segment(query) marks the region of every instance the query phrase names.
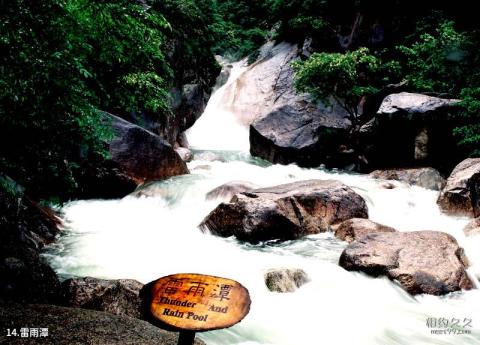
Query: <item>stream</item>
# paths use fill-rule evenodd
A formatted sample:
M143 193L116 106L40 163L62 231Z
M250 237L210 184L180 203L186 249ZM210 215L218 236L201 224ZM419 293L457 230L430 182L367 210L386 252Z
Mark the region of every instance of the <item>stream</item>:
M423 295L412 297L397 284L385 278L373 278L361 273L348 272L338 265L338 259L346 244L327 232L293 241L254 245L242 243L232 238L222 238L203 233L197 228L201 221L221 200L205 201L206 193L224 183L234 180L248 181L263 187L309 179L333 179L341 181L351 187L367 201L370 219L402 231L437 230L452 234L464 248L471 263L469 273L477 285L480 274L480 236L465 239L462 229L469 219L448 216L441 213L436 204L437 192L396 182L394 190L382 188L383 181L371 179L367 176L317 168L313 169L276 165L251 157L248 151L248 127L243 126L225 106L233 96L224 92L246 68L240 63L234 65L229 81L212 95L204 114L186 134L197 158L211 152L222 159L215 161L196 159L187 164L191 174L153 183L144 188L148 196L131 195L119 200L73 201L62 208L65 228L60 238L45 255L62 279L74 276L89 276L112 279L129 278L145 283L173 273L188 272L220 276L237 280L249 289L252 301L251 311L242 322L228 329L202 333L197 336L211 345L235 344L240 345L333 345L340 344L373 345L480 344L480 291L476 289L453 293L442 297ZM293 293L275 293L268 290L264 282L265 270L282 267L302 268L312 280ZM427 324L428 318L471 319L470 334L432 334Z

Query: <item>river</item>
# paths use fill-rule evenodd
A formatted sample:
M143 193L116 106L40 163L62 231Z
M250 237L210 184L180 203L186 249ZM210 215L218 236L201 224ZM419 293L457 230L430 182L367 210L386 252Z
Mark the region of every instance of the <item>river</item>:
M221 200L205 201L205 193L220 185L233 180L249 181L263 187L313 178L340 180L364 197L368 205L370 219L402 231L439 230L452 234L464 248L472 264L469 273L477 285L480 274L480 236L465 239L462 229L469 219L452 217L442 214L436 204L437 192L396 182L394 190L382 188L382 182L365 176L322 169L305 169L294 166L273 165L250 156L248 152L248 128L241 125L225 106L227 96L223 85L211 98L204 114L187 134L196 155L206 152L213 152L223 159L215 161L196 159L188 164L191 174L152 184L146 189L152 196L130 196L117 200L73 201L62 208L65 228L57 243L50 248L46 256L56 271L64 278L77 275L104 278L125 278L136 279L145 283L169 274L187 272L221 276L237 280L249 289L252 301L251 311L242 322L228 329L199 334L209 345L235 344L240 345L334 345L339 344L373 345L480 344L480 291L474 290L454 293L441 297L422 295L412 297L397 285L385 278L372 278L360 273L347 272L337 264L345 244L328 232L282 243L252 245L203 233L198 228L198 224ZM293 293L274 293L267 290L263 275L267 269L281 267L302 268L312 280ZM450 319L471 320L470 335L433 335L427 324L428 318L443 318ZM246 67L236 63L228 83L233 83Z

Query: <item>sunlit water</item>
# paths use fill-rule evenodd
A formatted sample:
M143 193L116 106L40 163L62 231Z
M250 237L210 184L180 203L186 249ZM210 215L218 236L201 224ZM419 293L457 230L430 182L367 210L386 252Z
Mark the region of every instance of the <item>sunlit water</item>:
M209 107L210 119L189 135L190 142L198 148L211 149L214 144L223 149L236 148L237 152L217 151L226 162L193 161L189 163L190 175L176 177L153 185L157 196L145 197L128 196L120 200L76 201L62 208L66 227L58 241L46 256L62 278L74 275L107 278L132 278L145 283L166 275L183 272L210 274L236 279L249 289L252 300L251 311L243 321L232 328L200 334L201 338L211 345L236 344L240 345L269 344L279 345L340 344L373 345L480 344L480 290L460 292L441 297L423 295L412 297L386 278L372 278L360 273L347 272L338 265L338 259L346 244L328 232L285 243L252 245L241 243L232 238L225 239L202 233L197 226L202 220L221 200L205 201L205 193L232 179L250 181L262 187L308 179L337 179L350 186L366 199L371 219L402 231L439 230L452 234L466 250L472 265L469 271L472 276L480 275L480 236L465 239L462 230L468 219L444 216L436 205L437 192L395 182L396 189L382 189L382 182L363 176L319 169L303 169L293 165L288 166L272 165L249 156L247 137L235 126L229 127L229 144L216 143L212 137L216 136L214 108ZM280 267L303 268L312 280L294 293L279 294L268 291L264 282L264 274L267 269ZM426 323L428 318L472 319L471 335L432 335Z

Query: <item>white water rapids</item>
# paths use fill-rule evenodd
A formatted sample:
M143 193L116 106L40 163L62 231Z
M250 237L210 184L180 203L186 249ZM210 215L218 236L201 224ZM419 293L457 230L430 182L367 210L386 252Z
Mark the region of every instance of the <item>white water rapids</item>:
M338 265L338 259L346 244L328 233L316 235L280 244L251 245L202 233L196 226L221 200L205 202L205 194L213 188L231 180L246 180L264 187L306 179L337 179L347 184L364 197L368 204L370 219L403 231L424 230L438 230L448 232L457 238L473 265L470 269L471 276L480 276L480 236L465 239L462 230L468 219L443 216L436 204L437 192L393 182L398 188L386 189L381 187L382 182L369 177L319 169L303 169L293 165L286 166L274 165L252 158L248 153L248 131L236 122L234 116L222 107L224 86L213 95L205 113L187 135L194 149L213 150L224 158L225 162L195 160L189 164L190 174L159 182L154 186L160 191L156 197L126 197L120 200L75 201L65 206L63 210L66 227L58 242L47 255L57 272L65 277L74 275L104 278L132 278L145 283L166 275L183 272L210 274L235 279L248 288L252 299L251 311L242 322L229 329L204 333L197 335L211 345L235 344L240 345L338 345L415 345L480 344L480 290L474 290L455 293L441 297L423 295L412 297L394 283L385 278L372 278L360 273L347 272ZM312 280L293 293L274 293L267 290L263 275L267 269L280 267L303 268ZM427 318L441 318L471 320L470 335L435 335L427 325ZM233 82L242 71L242 67L236 66L229 82Z

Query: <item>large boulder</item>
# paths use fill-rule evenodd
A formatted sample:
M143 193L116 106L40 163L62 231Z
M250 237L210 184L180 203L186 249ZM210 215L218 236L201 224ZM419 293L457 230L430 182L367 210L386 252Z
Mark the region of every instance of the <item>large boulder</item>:
M459 100L453 99L446 99L408 92L399 93L391 94L384 99L375 117L372 121L367 140L361 144L366 148L366 156L371 168L376 169L395 168L401 166L431 166L442 171L449 171L455 163L453 157L458 157L457 146L452 130L456 125L453 115L457 112Z
M113 140L109 143L109 149L112 160L118 164L122 171L138 184L153 180L161 180L177 175L188 174L188 169L186 165L172 147L172 146L157 135L142 128L126 121L116 116L108 114L115 136Z
M221 199L228 201L236 194L250 191L258 187L258 186L254 184L247 181L230 181L215 188L210 191L206 194L206 200L210 200Z
M471 158L463 161L456 166L449 177L445 186L441 192L437 202L442 210L450 214L474 217L480 216L480 158Z
M109 150L110 154L107 158L97 155L90 155L83 165L81 170L83 173L76 177L81 190L74 197L78 199L105 198L120 198L132 192L140 185L148 181L165 179L170 177L189 173L186 164L170 144L157 135L145 129L111 114L104 113L104 119L107 125L111 126L114 137L105 144Z
M141 301L139 297L139 293L143 286L143 284L135 280L123 279L125 280L107 280L88 277L83 278L74 278L66 280L62 284L62 304L69 307L75 307L108 312L117 315L123 315L138 318L142 318Z
M229 203L221 203L206 217L199 227L210 230L213 234L224 237L236 236L239 240L254 243L270 240L289 240L312 234L327 231L330 225L336 224L351 218L368 218L368 210L365 200L349 187L337 181L327 180L307 180L273 187L253 190L235 195Z
M178 332L169 332L161 329L145 321L125 316L119 316L108 313L76 308L70 308L48 305L35 304L33 305L8 304L0 306L0 328L5 331L7 329L17 329L18 333L20 327L36 328L40 332L40 328L48 328L48 335L32 339L17 337L6 337L6 332L2 332L0 343L6 343L14 345L27 344L83 345L174 345L178 343ZM197 345L204 345L205 343L197 338L193 344ZM45 334L43 329L41 334Z
M413 185L421 187L428 189L437 190L441 190L445 184L445 179L441 175L436 169L427 167L427 168L398 169L384 170L377 170L370 173L370 176L377 179L392 180L396 180Z
M350 271L360 271L373 276L383 275L400 283L406 291L412 294L419 294L423 293L435 295L441 295L462 289L472 289L473 285L467 274L466 269L468 263L463 250L452 236L442 232L430 231L417 231L415 232L398 232L376 233L365 236L351 243L342 253L339 263L342 267Z
M431 119L435 120L439 119L439 116L447 116L449 110L459 102L459 100L453 99L445 99L421 94L402 92L401 93L391 94L384 99L377 113L380 117L387 117L399 119L403 118L408 120L418 116L420 120L424 120ZM447 109L447 113L443 111Z
M40 205L25 195L20 193L15 195L5 190L0 183L0 301L10 301L26 303L53 303L57 301L60 287L59 279L56 274L40 255L45 245L51 243L59 232L58 227L61 223L53 211Z
M307 167L314 167L323 163L330 165L337 166L342 156L341 146L345 144L348 133L343 119L338 119L336 115L328 113L334 111L324 107L323 113L318 106L308 103L301 108L289 104L275 110L253 123L250 127L250 153L274 163L288 164L293 163Z
M265 283L268 289L273 292L293 292L306 283L311 280L310 279L305 271L301 269L285 268L275 269L268 270L265 274Z
M372 233L387 232L395 232L395 229L372 221L368 219L360 218L352 218L341 223L335 227L335 236L342 240L350 243L367 235Z

